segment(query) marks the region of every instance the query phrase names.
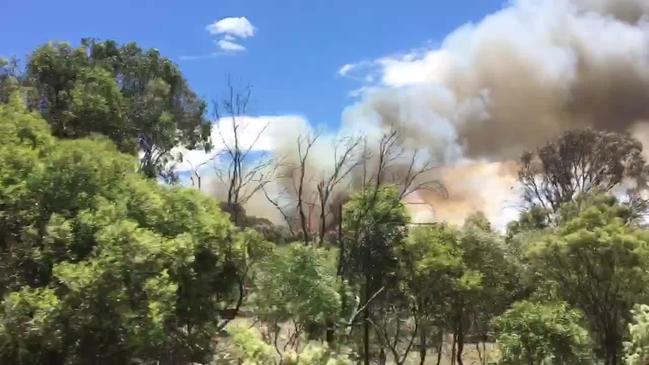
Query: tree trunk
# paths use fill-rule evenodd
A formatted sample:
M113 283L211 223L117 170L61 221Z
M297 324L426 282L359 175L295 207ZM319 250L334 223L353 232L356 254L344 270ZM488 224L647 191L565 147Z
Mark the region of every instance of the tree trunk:
M333 322L331 320L327 320L326 323L326 327L327 327L325 336L327 344L331 347L332 344L333 346L334 340L334 330L333 326L334 326Z
M385 351L383 347L381 347L379 357L379 364L381 365L385 365L387 361L387 357Z
M305 245L308 245L310 240L307 223L307 218L304 212L303 193L304 187L305 169L305 165L306 157L301 163L300 177L297 196L298 201L297 206L299 215L303 239Z
M456 361L456 347L457 337L456 330L453 331L452 340L451 359L451 365L455 365Z
M482 365L487 365L488 358L487 355L486 347L486 343L488 339L486 334L482 344L482 348L484 356L484 364Z
M464 342L464 331L462 323L462 317L460 313L458 320L457 337L457 364L459 365L463 365L462 354L463 356Z
M613 343L609 344L607 344L606 355L606 365L618 365L617 346L617 344Z
M426 332L425 328L422 328L420 332L420 351L419 349L420 356L420 360L419 365L424 365L425 363L427 353L426 336Z
M366 306L363 312L363 347L364 361L364 365L370 365L370 343L369 345L370 329L369 327L370 325L369 321L370 317L370 304L368 301L370 297L369 286L366 278L365 289L365 298Z
M605 343L605 347L606 365L619 365L618 350L620 345L619 336L617 332L615 320L610 322L614 322L606 326L608 327L604 336Z
M320 223L319 236L319 244L322 246L324 243L324 239L326 227L326 200L322 199L321 200L320 215L319 219Z

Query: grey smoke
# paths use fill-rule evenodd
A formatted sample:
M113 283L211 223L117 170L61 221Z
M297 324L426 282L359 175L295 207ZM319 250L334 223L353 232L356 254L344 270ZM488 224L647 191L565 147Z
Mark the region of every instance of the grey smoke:
M630 132L649 143L649 0L516 0L477 23L463 25L447 36L439 47L418 49L343 66L339 72L356 80L364 80L355 94L361 96L342 112L343 126L340 131L324 137L315 147L307 178L316 182L330 166L330 143L337 135L366 134L374 144L383 131L393 128L400 130L408 147L423 149L442 167L432 175L445 183L450 195L446 200L425 193L420 196L432 205L437 218L458 223L472 211L483 210L499 227L514 216L510 208L516 205L515 161L523 150L533 149L565 130L589 126L601 129ZM276 136L277 153L289 158L295 155L295 135ZM254 209L262 215L268 207L253 198Z
M370 64L374 67L360 66L358 72L378 70L382 82L345 111L344 119L348 124L365 123L402 128L411 139L442 154L442 158L448 160L456 159L460 150L463 157L497 159L514 158L524 149L533 147L566 129L586 126L619 131L627 130L639 121L649 117L649 0L551 0L541 1L519 0L476 24L467 24L449 35L439 48L379 59Z

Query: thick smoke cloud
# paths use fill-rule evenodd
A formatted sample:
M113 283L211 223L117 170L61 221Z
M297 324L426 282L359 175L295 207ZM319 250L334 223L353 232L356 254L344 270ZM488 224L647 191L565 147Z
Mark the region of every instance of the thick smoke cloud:
M634 133L639 138L648 142L649 98L649 0L518 0L476 24L464 25L446 37L438 49L416 49L407 53L343 66L339 73L359 80L376 79L378 83L363 86L359 101L346 109L342 117L347 125L370 125L376 128L398 128L411 143L429 150L434 158L447 166L440 172L451 193L447 202L429 196L439 217L453 221L475 209L485 210L493 219L501 216L513 199L500 193L506 190L515 191L515 170L508 161L516 160L523 150L532 149L565 130L589 126L601 129ZM494 184L467 184L477 179L486 179ZM487 169L493 163L509 166L505 169Z
M369 123L399 127L414 141L436 150L446 159L456 159L459 151L468 158L514 158L524 149L533 147L564 130L584 126L623 131L649 116L649 19L649 0L558 0L536 1L521 0L477 23L465 25L448 36L439 49L414 51L400 56L388 57L347 67L347 72L380 72L381 85L364 95L360 101L346 110L344 118L347 123Z
M339 132L321 136L309 161L308 180L316 181L331 168L331 143L341 136L364 134L373 148L383 131L393 128L400 130L406 146L426 150L439 166L430 176L445 183L449 193L448 199L423 192L416 199L423 199L432 206L436 219L459 223L471 212L481 210L500 227L514 217L513 208L517 205L516 179L516 161L522 151L535 148L565 130L589 126L601 129L630 132L642 141L649 142L649 0L516 0L475 24L466 24L448 35L437 48L422 48L399 54L342 66L338 73L362 82L355 94L359 99L343 111L343 127ZM289 164L295 162L296 151L295 132L274 135L276 155L286 156ZM269 215L272 208L253 198L250 209L256 214ZM291 190L291 182L276 189ZM302 134L314 131L306 126Z

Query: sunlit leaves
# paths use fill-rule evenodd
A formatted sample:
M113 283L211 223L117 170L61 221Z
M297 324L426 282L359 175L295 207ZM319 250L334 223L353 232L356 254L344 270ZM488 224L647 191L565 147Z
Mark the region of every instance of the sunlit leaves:
M495 326L498 334L497 340L502 352L502 363L516 365L521 364L542 365L540 364L557 365L592 364L589 353L590 339L586 330L580 325L582 318L580 313L572 309L565 303L535 303L524 301L516 303L507 311L495 320Z
M46 355L70 363L96 363L164 360L171 354L189 361L208 358L212 350L210 344L221 320L220 312L237 301L235 291L247 270L251 253L258 251L259 236L249 232L242 234L233 227L214 201L195 191L166 187L140 177L133 157L119 153L113 144L104 138L57 140L50 137L46 122L16 105L0 105L0 161L7 162L0 173L0 274L3 310L0 314L0 361L10 363L27 358L25 352L34 356L22 363L41 363Z

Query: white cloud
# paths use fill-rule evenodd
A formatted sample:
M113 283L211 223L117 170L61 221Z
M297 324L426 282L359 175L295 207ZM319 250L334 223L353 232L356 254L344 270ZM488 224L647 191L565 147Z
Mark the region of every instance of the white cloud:
M206 26L206 29L210 34L222 36L216 43L221 50L227 53L232 53L245 51L246 47L240 44L239 40L251 37L253 37L255 33L255 28L246 17L227 17L216 21L213 23Z
M338 74L342 76L347 76L349 73L355 66L354 64L345 64L338 70Z
M246 17L227 17L214 22L206 27L206 30L212 34L217 35L223 34L227 36L242 38L246 38L254 36L255 28Z
M245 51L246 49L245 47L239 44L229 40L223 39L217 42L218 46L223 50L227 52L234 52Z

